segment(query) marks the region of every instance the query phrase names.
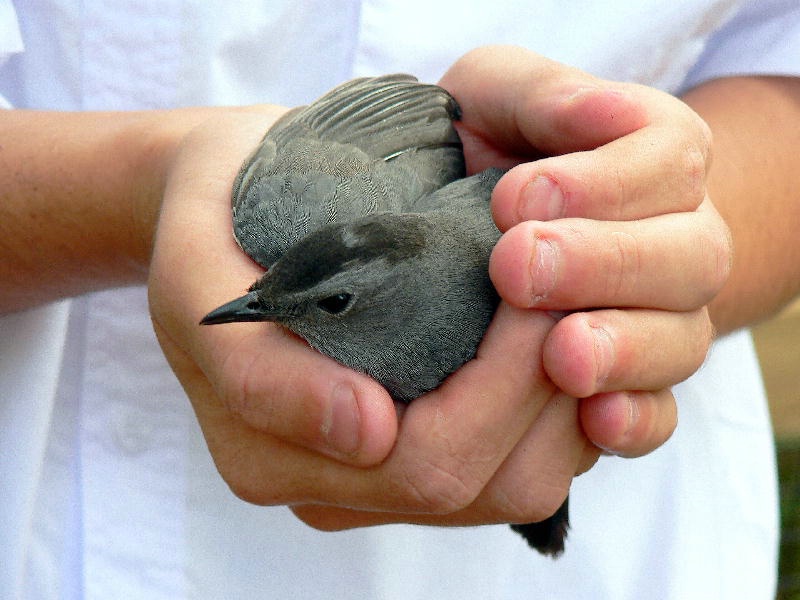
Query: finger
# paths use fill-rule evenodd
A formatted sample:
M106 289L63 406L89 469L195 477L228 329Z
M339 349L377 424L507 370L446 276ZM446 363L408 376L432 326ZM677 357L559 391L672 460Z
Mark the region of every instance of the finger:
M587 438L581 457L574 475L578 476L591 470L598 461L601 454L600 448L597 446Z
M673 394L667 389L651 392L620 392L596 395L581 401L579 411L580 419L583 429L587 436L595 445L612 454L627 457L639 457L653 451L667 441L677 427L677 407Z
M563 503L568 493L572 479L578 471L586 466L584 452L587 446L586 439L579 425L577 415L578 401L563 394L558 394L549 401L535 422L487 486L485 496L478 499L475 507L503 522L524 523L540 521L552 515ZM600 453L595 451L595 459Z
M577 219L563 219L545 223L532 221L520 223L504 234L494 248L490 261L490 276L500 296L510 304L521 307L551 308L561 310L608 306L635 306L684 311L697 309L714 297L725 281L730 270L731 252L730 234L711 204L706 200L696 212L664 215L638 221L608 222Z
M444 382L440 388L415 400L406 408L395 448L379 468L356 469L288 450L282 454L284 461L252 461L252 457L238 453L240 460L250 464L252 476L238 487L250 486L253 479L260 481L265 491L246 490L250 497L270 501L276 496L273 482L288 480L294 488L290 503L333 504L371 511L410 514L419 513L443 515L453 513L470 505L480 493L555 391L542 375L540 347L553 319L544 314L520 310L501 304L476 356ZM296 473L314 473L313 477L298 481ZM292 468L283 472L290 456ZM275 443L267 437L261 446Z
M554 383L568 394L581 398L604 392L634 389L657 390L677 384L693 374L701 365L705 358L713 338L713 329L706 308L689 312L674 312L630 309L624 310L610 309L570 314L561 320L552 330L545 342L543 350L543 363L546 371Z
M396 436L397 420L393 402L386 391L374 380L348 369L310 348L305 342L273 325L235 328L244 331L211 337L205 342L214 348L208 353L219 357L208 372L217 392L230 410L254 428L295 444L324 453L347 463L365 466L379 463L389 452Z
M647 123L647 111L626 85L601 80L577 69L563 65L519 47L494 46L474 50L457 61L439 83L452 93L461 106L463 115L458 127L464 144L468 169L473 172L492 166L509 167L538 155L560 154L595 148L640 128Z
M535 423L476 500L466 508L449 514L388 513L360 511L316 505L304 505L291 507L296 515L309 525L322 530L336 530L390 523L409 523L450 526L463 526L496 523L519 522L536 522L548 518L560 507L566 497L573 476L590 468L599 457L599 450L587 441L578 424L577 401L558 394L544 407Z
M244 501L259 505L278 505L313 502L340 502L345 505L369 507L369 503L354 497L351 484L356 479L370 479L379 491L381 481L376 471L346 464L291 443L249 425L241 417L230 410L189 354L185 352L156 324L155 328L170 364L183 375L181 381L193 406L216 468L233 493Z
M576 400L558 392L549 397L532 424L518 441L508 456L493 473L473 501L458 510L435 515L403 516L408 522L454 525L468 525L498 523L538 522L551 516L563 503L568 493L573 477L599 456L599 450L591 447L578 422Z
M472 503L530 425L555 390L543 374L541 367L541 344L553 321L545 314L516 309L501 303L474 359L465 364L436 390L412 402L404 414L402 428L395 448L384 464L388 481L382 488L393 496L396 509L407 512L451 513Z
M704 199L709 147L699 125L681 128L674 122L667 125L650 125L589 152L578 152L520 164L503 176L494 189L492 197L493 216L502 232L522 221L576 217L620 221L644 218L666 213L695 210Z
M687 105L674 97L649 87L602 80L517 47L487 47L473 51L457 62L439 82L459 100L463 115L457 126L463 141L469 171L476 172L493 165L512 169L498 184L493 195L493 208L498 226L504 231L522 220L546 220L568 216L614 220L636 219L676 210L693 210L703 198L705 176L710 158L711 136L709 127Z
M396 435L397 421L393 405L387 393L371 379L340 366L272 324L240 324L200 328L199 319L216 306L241 294L261 272L240 250L232 238L229 192L239 165L267 127L264 116L237 115L208 131L226 135L199 134L190 140L176 164L166 192L151 269L150 292L152 316L162 331L196 362L230 410L261 431L361 466L380 462L391 449Z

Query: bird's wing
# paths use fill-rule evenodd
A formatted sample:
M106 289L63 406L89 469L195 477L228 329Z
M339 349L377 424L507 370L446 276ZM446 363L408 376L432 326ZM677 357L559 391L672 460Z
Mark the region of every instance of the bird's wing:
M500 236L492 216L490 204L493 188L503 174L501 169L491 168L480 173L455 181L440 189L419 199L414 207L416 211L442 223L441 228L458 232L458 242L462 253L474 252L487 258Z
M291 123L282 120L266 135L278 144L303 132L311 132L320 139L358 147L373 159L389 160L408 150L432 147L453 146L460 149L460 140L452 125L452 121L459 118L459 108L454 99L443 89L434 85L422 84L410 75L395 74L380 77L355 79L338 86L311 104L291 115Z
M484 215L489 215L488 222L492 223L490 208L490 203L492 191L499 180L504 174L503 170L493 167L475 175L457 180L418 199L411 209L416 212L442 212L459 214L465 212Z
M268 266L294 242L328 222L345 221L378 211L408 212L419 198L464 176L464 163L460 140L452 122L460 114L455 100L441 87L420 83L409 75L390 75L381 77L356 79L341 85L308 106L295 109L276 122L242 167L233 185L232 204L235 236L243 249L260 264Z

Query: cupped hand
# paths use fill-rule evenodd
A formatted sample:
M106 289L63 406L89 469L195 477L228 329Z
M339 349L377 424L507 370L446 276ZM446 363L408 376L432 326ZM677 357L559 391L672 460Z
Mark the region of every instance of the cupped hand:
M191 134L174 166L165 197L151 272L150 294L155 326L165 351L193 403L216 464L233 491L253 503L292 505L298 516L316 527L332 529L396 521L447 524L536 521L551 514L564 499L573 475L590 467L598 455L594 445L625 455L643 454L664 442L675 427L675 403L668 387L695 371L710 344L711 330L704 305L724 281L730 251L726 229L703 192L709 141L704 125L676 99L645 88L604 82L518 49L488 49L469 54L442 81L459 99L465 116L460 128L471 171L492 165L514 167L499 184L493 199L497 224L506 232L492 258L492 277L504 300L476 356L435 391L413 402L400 417L389 397L376 383L311 350L304 342L272 324L239 324L203 329L195 324L208 310L241 293L260 273L235 245L230 227L229 193L237 168L277 114L228 114ZM536 240L544 243L545 253L536 253ZM586 397L579 405L567 395ZM666 176L675 182L657 186Z
M475 357L434 391L416 400L400 412L378 383L316 352L302 340L271 323L241 323L202 328L197 322L211 309L243 293L261 272L237 247L231 231L230 192L238 168L280 111L278 110L225 111L188 135L170 170L150 270L149 295L154 326L165 353L191 401L218 471L237 495L256 504L291 504L300 517L319 528L331 529L395 521L440 524L465 524L538 521L554 512L566 496L573 474L591 467L598 453L577 425L577 402L557 390L543 371L541 354L544 340L556 321L550 316L502 304Z
M705 123L679 99L651 88L601 80L516 47L486 47L467 54L451 68L440 83L461 103L463 117L459 127L471 173L494 165L510 169L495 188L492 201L495 220L504 233L491 258L490 276L503 299L515 307L557 311L563 316L544 341L543 361L547 374L564 392L580 398L580 420L588 437L604 450L627 456L643 455L661 445L674 431L677 411L670 387L694 373L703 362L714 335L706 306L722 288L730 269L731 243L727 227L706 195L706 179L711 153L711 135Z
M268 325L249 326L236 324L220 327L198 327L199 319L212 308L241 294L263 271L240 250L233 237L230 198L233 179L244 160L282 110L271 108L223 112L187 136L172 166L162 205L150 269L149 292L151 314L159 341L200 416L201 412L220 409L258 429L323 453L357 464L371 464L381 460L393 445L397 424L393 405L377 383L314 352L280 328ZM208 438L218 434L205 431Z

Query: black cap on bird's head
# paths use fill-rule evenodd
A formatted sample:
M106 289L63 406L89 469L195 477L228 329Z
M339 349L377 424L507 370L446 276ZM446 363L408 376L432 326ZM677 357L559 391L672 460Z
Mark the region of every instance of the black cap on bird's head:
M206 325L237 322L272 321L295 333L322 353L381 382L395 399L407 402L436 387L450 373L472 357L495 309L497 298L487 274L488 250L460 243L464 227L455 227L452 218L443 224L431 213L377 213L346 223L333 223L314 231L290 247L244 295L210 312L201 322Z
M313 300L314 307L329 315L338 315L346 310L360 291L383 285L380 275L388 272L398 263L418 255L426 246L427 223L418 217L406 215L371 215L351 224L331 224L310 234L290 248L262 277L252 285L248 293L217 308L203 318L201 324L208 325L238 322L273 321L287 325L294 320L307 318L308 304ZM361 270L366 264L382 262L382 269ZM357 270L358 274L349 279L348 274Z

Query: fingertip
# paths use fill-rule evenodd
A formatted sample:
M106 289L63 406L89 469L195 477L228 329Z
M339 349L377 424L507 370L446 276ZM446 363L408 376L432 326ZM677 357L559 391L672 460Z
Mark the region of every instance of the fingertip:
M517 224L526 221L549 221L566 216L566 196L563 186L554 170L550 169L551 161L545 160L518 165L505 174L496 185L492 195L492 209L495 222L501 231L505 231Z
M615 392L600 394L582 399L579 408L579 415L584 432L594 445L611 454L618 455L624 452L626 448L625 439L627 433L634 427L639 414L637 406L627 394Z
M610 454L630 458L646 455L664 444L671 436L677 425L677 408L674 398L668 389L660 392L616 392L600 394L582 400L579 407L579 417L586 436L598 447Z
M599 384L613 363L613 348L607 347L602 333L598 334L584 313L573 313L560 320L554 327L545 341L543 349L543 363L545 370L555 385L571 396L584 398L595 393Z
M576 468L576 477L587 472L594 467L602 453L601 449L587 439L579 462Z
M647 125L649 120L646 108L631 88L617 83L602 82L597 85L581 85L563 99L556 117L557 127L566 138L573 140L573 151L594 149L633 132Z
M398 429L398 412L393 401L386 390L372 379L365 376L359 378L357 382L344 384L352 386L356 415L358 441L351 452L344 452L338 458L342 461L355 466L365 467L378 465L388 456L396 441ZM334 386L333 395L340 394Z
M527 180L527 176L523 174L523 170L519 167L515 167L503 175L492 190L491 205L492 215L496 225L501 232L505 232L515 225L520 222L518 207L520 190Z
M554 295L558 294L558 287L562 273L563 258L559 241L555 237L541 231L536 222L526 221L513 227L501 237L490 256L489 275L499 295L511 305L520 308L530 308L548 305Z
M499 239L490 256L489 275L496 290L503 300L514 307L527 308L531 307L533 292L530 275L530 267L531 255L534 250L534 233L530 223L520 223L509 230Z

